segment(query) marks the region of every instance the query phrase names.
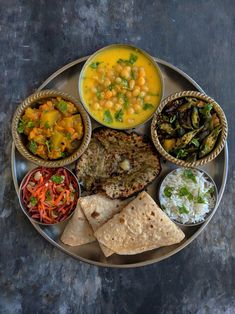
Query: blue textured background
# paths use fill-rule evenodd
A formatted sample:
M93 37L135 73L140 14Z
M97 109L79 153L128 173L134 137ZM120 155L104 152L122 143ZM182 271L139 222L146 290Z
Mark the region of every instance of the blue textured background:
M77 1L47 0L29 1L0 0L0 128L0 277L0 313L177 313L228 313L235 313L235 210L234 206L235 190L235 147L234 143L235 103L235 2L231 0L219 1L205 0L161 1ZM128 42L144 49L150 53L179 67L196 80L210 96L214 97L223 107L228 117L229 127L230 168L226 191L218 211L204 232L186 249L169 259L154 265L137 269L121 270L97 268L77 261L61 252L45 241L32 227L20 210L11 177L10 162L11 137L10 132L10 121L15 108L25 97L31 93L52 73L65 64L77 58L91 53L102 46L117 42Z

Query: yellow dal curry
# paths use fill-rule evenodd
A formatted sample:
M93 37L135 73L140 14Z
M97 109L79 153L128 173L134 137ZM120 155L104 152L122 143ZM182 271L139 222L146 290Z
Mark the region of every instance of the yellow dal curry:
M162 88L160 76L153 62L137 49L129 47L111 47L97 53L90 61L85 68L82 75L80 84L81 92L81 97L91 116L99 122L107 126L118 129L134 127L144 122L153 114L160 102L162 93Z

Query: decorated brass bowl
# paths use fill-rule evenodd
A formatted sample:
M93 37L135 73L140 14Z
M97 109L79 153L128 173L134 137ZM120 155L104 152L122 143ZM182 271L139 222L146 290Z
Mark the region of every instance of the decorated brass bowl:
M210 97L202 93L194 91L182 91L174 94L164 99L156 110L151 125L151 134L153 142L159 153L167 160L182 167L195 167L203 165L215 159L222 150L226 141L228 130L227 120L222 109L216 101ZM169 113L173 107L178 102L185 98L188 99L193 98L195 102L191 107L196 106L201 100L203 104L209 104L215 113L218 120L219 118L219 125L215 128L218 132L216 139L209 150L209 145L211 142L210 134L215 137L215 135L208 129L205 137L200 140L200 144L196 139L199 132L203 131L203 126L196 128L193 122L197 123L193 120L191 129L186 125L187 138L183 135L180 137L175 136L173 127L171 128L170 124L172 123L174 116L170 119L168 124L165 123L164 127L168 126L168 129L161 131L162 126L161 121L170 117L165 117L165 113L164 109L167 109ZM186 156L181 156L177 159L177 155L170 153L176 148L185 148L189 143L190 145L193 138L195 138L194 145L198 147L198 151L202 151L198 153L198 157L193 159L193 150L191 147L189 152L187 152L189 159L185 160L179 158ZM166 132L166 137L168 141L161 142L159 137L161 132ZM178 121L180 118L180 114L182 114L182 109L177 117ZM173 135L169 136L171 129ZM176 112L180 107L175 107ZM191 142L187 142L189 138ZM201 109L196 109L201 112ZM179 138L181 141L177 142Z
M33 94L24 100L17 108L13 117L12 124L12 133L14 142L17 148L22 155L28 160L32 162L37 165L47 167L61 167L70 164L79 158L86 149L90 141L91 135L91 124L90 119L88 115L79 101L74 98L66 93L60 91L52 90L42 90L44 91L37 92ZM75 109L78 117L80 115L79 119L82 126L81 138L76 142L76 147L69 153L59 156L59 158L49 159L51 158L42 158L31 151L28 146L29 142L28 137L22 132L19 131L19 126L27 108L37 108L38 104L44 101L56 98L64 100L63 106L66 102L66 101L73 104ZM51 133L53 137L54 128Z

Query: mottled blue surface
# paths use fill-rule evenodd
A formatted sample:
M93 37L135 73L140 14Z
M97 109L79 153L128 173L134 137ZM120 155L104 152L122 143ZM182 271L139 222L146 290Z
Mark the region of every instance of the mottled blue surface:
M234 0L218 1L191 0L175 1L54 1L0 0L0 128L0 183L0 313L168 313L228 313L235 313L235 210L234 206L235 190L235 147L234 143L235 105L235 4ZM204 232L188 247L176 255L160 263L143 268L126 270L97 268L77 261L59 251L43 239L33 228L20 210L11 177L10 162L11 137L10 132L10 121L15 108L26 96L30 94L52 73L65 64L77 58L91 53L102 46L117 42L125 42L134 44L146 50L150 53L179 67L196 80L208 94L215 98L223 106L229 122L230 169L226 191L218 211Z

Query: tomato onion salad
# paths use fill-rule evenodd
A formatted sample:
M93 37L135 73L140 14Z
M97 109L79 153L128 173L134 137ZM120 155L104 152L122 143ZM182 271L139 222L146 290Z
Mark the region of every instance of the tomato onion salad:
M27 176L22 184L21 193L21 197L22 203L27 212L30 217L39 222L49 224L53 224L64 221L75 209L79 195L79 185L72 173L65 168L51 168L39 167L34 170Z

